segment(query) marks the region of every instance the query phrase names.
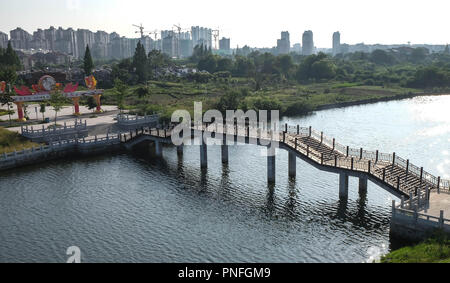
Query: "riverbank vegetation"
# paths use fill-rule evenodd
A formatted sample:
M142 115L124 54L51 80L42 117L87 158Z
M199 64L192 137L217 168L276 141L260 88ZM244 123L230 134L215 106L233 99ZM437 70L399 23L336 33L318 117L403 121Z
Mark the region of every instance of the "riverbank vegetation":
M411 246L402 248L392 252L381 259L381 263L450 263L450 238L445 235L437 235L426 241L415 246Z
M38 146L38 144L32 142L24 138L17 133L7 130L1 127L0 128L0 154L12 152L14 152L14 150L19 151L26 149L32 148L34 146Z
M240 108L244 110L253 109L280 110L282 115L292 116L307 113L325 106L346 103L352 103L409 97L422 93L444 93L450 91L450 54L447 48L443 53L430 53L424 48L411 48L407 47L389 51L377 50L371 53L355 53L343 54L333 57L324 53L308 56L293 54L276 56L270 53L262 53L258 51L243 52L238 49L235 55L225 57L217 55L202 46L195 47L193 57L182 60L174 60L155 50L147 54L140 43L133 58L122 60L112 66L112 80L120 86L124 84L131 86L125 92L112 88L104 94L104 103L121 104L122 108L141 114L156 112L163 113L167 116L175 109L183 109L192 110L194 101L202 101L205 111L211 108L222 110ZM188 72L193 68L197 72Z

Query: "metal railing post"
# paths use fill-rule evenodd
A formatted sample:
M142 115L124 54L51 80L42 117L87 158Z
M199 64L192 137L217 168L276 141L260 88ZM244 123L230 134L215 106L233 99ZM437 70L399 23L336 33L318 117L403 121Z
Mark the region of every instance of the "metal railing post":
M440 186L441 178L439 175L437 183L437 189L439 195L440 193Z

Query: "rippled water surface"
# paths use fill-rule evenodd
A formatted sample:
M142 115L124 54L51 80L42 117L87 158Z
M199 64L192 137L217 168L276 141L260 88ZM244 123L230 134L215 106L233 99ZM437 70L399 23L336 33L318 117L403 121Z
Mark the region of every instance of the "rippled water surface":
M0 173L0 262L63 262L67 259L66 248L77 245L82 250L82 261L91 262L364 262L390 251L389 224L391 195L370 182L367 195L358 195L357 180L350 177L350 189L348 202L338 201L338 176L320 171L299 160L297 164L298 177L296 181L288 181L287 153L280 149L277 159L277 184L268 188L266 180L266 159L261 154L261 148L247 145L230 147L230 164L224 167L220 161L220 147L208 147L209 170L200 170L198 146L187 147L183 158L179 161L175 148L165 147L163 161L154 160L142 153L126 154L50 162L46 164ZM447 177L450 170L450 117L448 113L450 96L413 98L412 99L322 111L308 117L285 119L292 124L311 125L344 144L389 152L395 151L418 165L422 165L432 173Z

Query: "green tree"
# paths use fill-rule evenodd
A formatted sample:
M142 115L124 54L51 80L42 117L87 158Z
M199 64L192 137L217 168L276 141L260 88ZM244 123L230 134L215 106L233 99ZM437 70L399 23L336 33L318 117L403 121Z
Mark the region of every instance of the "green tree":
M21 62L17 54L13 48L12 49L11 41L9 41L7 47L7 48L0 57L0 64L3 65L10 67L12 67L16 69L20 69L21 67Z
M139 83L143 83L147 80L148 76L147 64L148 64L147 60L148 60L146 52L144 47L142 43L139 41L136 48L135 53L133 57L133 66L135 70L135 72L138 77L138 81Z
M201 59L200 60L198 64L198 69L201 71L207 71L211 73L213 73L216 71L217 67L217 57L211 54Z
M83 62L83 69L86 76L88 76L92 74L92 71L94 67L94 65L90 50L89 45L86 46L85 54Z
M429 53L429 51L428 49L419 47L420 48L415 48L411 53L411 60L415 63L420 63L424 61Z
M10 126L12 123L11 115L12 109L12 105L13 101L12 96L13 95L8 86L4 93L0 95L0 103L2 106L7 105L8 110L9 122Z
M233 62L231 59L227 58L219 58L217 62L217 66L216 71L221 72L231 72L233 67Z
M151 94L150 88L149 87L145 85L146 86L141 86L136 89L136 93L137 93L139 98L144 98L144 99L148 98Z
M328 59L324 59L322 60L316 61L311 67L311 74L313 78L318 79L331 79L335 77L336 75L336 67L334 63L330 60Z
M165 66L169 60L161 51L157 50L152 50L148 55L148 70L152 72L153 73L150 73L151 76L156 79L157 75L157 72L158 68L161 68Z
M277 57L277 65L279 65L280 70L283 75L287 77L288 77L290 72L294 65L292 58L290 55L282 55Z
M62 110L63 107L67 102L66 98L65 98L59 90L55 90L51 92L50 97L49 103L53 108L55 112L55 127L57 124L57 117L58 113Z
M234 110L238 109L241 101L241 97L239 93L235 91L230 91L232 92L229 92L223 96L222 96L217 105L217 109L223 113L224 113L228 110Z
M11 85L15 83L17 79L17 74L15 68L12 66L6 66L1 68L0 69L0 81L4 81L10 84Z
M43 121L45 120L45 116L46 108L47 103L45 102L39 104L40 108L39 111L42 115Z
M125 107L124 102L126 94L128 90L128 85L120 80L121 79L116 79L114 82L114 93L116 94L117 104L118 102L118 107L120 111L121 114L122 112L122 111Z
M90 96L87 99L87 106L89 110L92 110L96 109L97 105L95 100L94 97Z
M383 65L391 65L395 62L395 58L390 54L387 52L383 50L377 49L378 50L374 50L371 55L371 61L376 64Z

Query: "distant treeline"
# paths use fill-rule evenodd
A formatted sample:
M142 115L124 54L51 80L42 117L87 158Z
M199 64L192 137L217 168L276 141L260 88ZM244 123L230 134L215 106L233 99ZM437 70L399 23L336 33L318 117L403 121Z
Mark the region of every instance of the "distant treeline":
M305 84L317 82L337 81L381 86L398 85L404 87L421 88L450 87L450 53L448 47L441 53L431 53L425 48L402 48L390 50L376 50L371 53L359 52L339 55L334 57L323 53L309 56L302 56L294 53L276 56L270 53L251 52L248 56L232 56L224 57L213 54L211 50L200 46L195 46L193 56L186 60L175 60L170 58L158 51L154 50L147 54L142 44L138 44L134 57L113 64L113 79L117 78L132 85L144 82L149 79L161 79L157 74L161 68L173 66L188 66L205 72L198 74L187 76L187 80L194 80L200 83L217 78L227 79L233 77L242 77L254 80L255 91L267 84L288 82ZM169 75L162 79L167 80L180 80Z

